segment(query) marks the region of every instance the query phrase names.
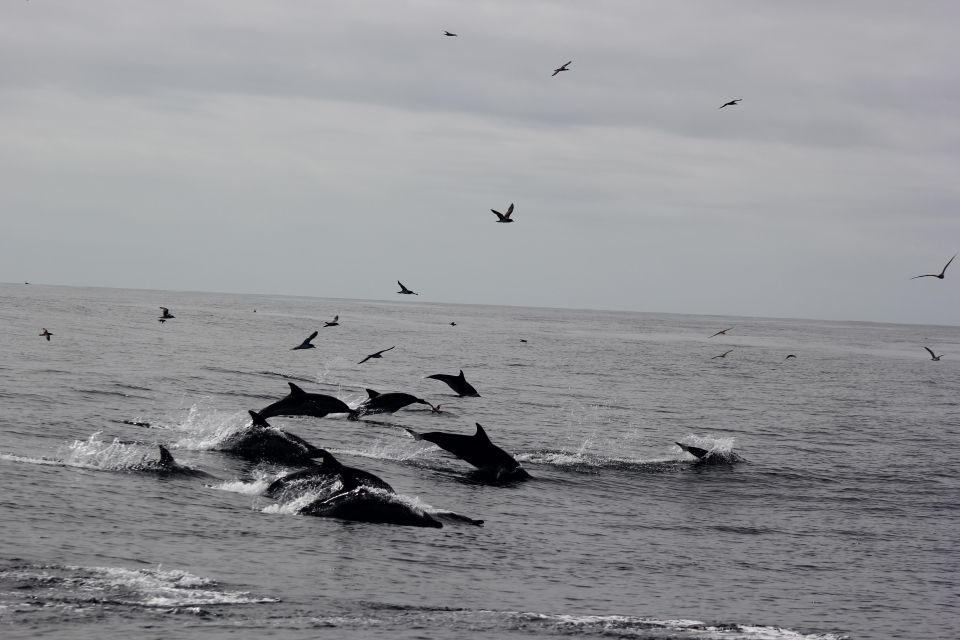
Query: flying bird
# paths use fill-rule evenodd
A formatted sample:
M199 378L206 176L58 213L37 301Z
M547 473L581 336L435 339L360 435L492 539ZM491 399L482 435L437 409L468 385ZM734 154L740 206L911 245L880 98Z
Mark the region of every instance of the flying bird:
M923 347L930 353L932 361L940 361L941 357L945 354L938 355L940 356L936 355L935 354L932 350L927 347Z
M359 362L358 364L362 364L368 360L374 358L382 358L382 354L386 352L395 348L395 345L389 348L379 351L369 355Z
M166 322L166 320L175 318L175 316L170 313L168 308L162 306L158 308L162 309L162 315L157 319L161 324Z
M735 106L743 99L734 99L720 106L719 109L721 109L728 106Z
M396 292L399 294L406 294L419 295L419 294L411 290L406 287L398 280L398 284L401 288L401 291Z
M785 361L786 360L793 358L794 358L795 360L796 356L795 354L789 354L785 357Z
M444 33L445 36L456 37L458 34L450 32L445 30Z
M332 321L324 323L324 327L339 326L339 324L338 320L339 316L335 315Z
M910 279L915 279L925 277L935 277L941 280L945 278L945 273L947 269L957 255L956 253L946 264L943 269L939 274L929 274L919 275Z
M453 321L449 323L451 327L452 326L457 326L457 323Z
M502 214L496 210L490 209L498 218L497 223L510 223L514 221L511 218L514 209L514 205L512 202L507 209L506 214Z
M315 331L307 337L301 344L291 349L292 350L308 349L315 348L315 345L312 344L312 340L316 338L318 334L318 331Z
M732 329L734 327L731 327L717 332L709 337L710 338L720 335L726 335L726 332Z
M46 341L50 341L50 337L54 335L45 328L43 328L42 332L38 335L41 337L46 337Z
M573 61L569 61L557 69L555 69L551 75L551 77L555 76L559 73L563 71L569 71L568 67L572 62Z
M722 354L714 356L710 359L722 358L725 358L728 354L732 352L733 351L732 349L727 351Z

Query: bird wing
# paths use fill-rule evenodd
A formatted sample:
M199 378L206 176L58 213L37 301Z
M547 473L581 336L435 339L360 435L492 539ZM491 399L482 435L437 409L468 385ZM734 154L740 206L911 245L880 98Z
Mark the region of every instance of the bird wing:
M911 278L911 279L915 279L925 277L938 277L938 275L936 274L925 274L923 275L919 275Z
M317 337L318 333L318 331L314 331L313 333L309 335L307 339L303 342L306 344L311 342L311 341Z
M503 216L507 219L508 219L510 218L513 212L514 208L514 204L512 203L511 203L508 208L506 214Z
M941 272L940 276L943 276L949 266L955 258L957 254L955 254L946 264Z
M924 349L928 351L930 353L931 357L936 357L933 351L929 348L925 346Z
M333 322L338 322L339 315L338 317L338 315L334 315L336 316L334 317Z
M562 69L555 69L551 75L551 77L552 77L558 74L561 70Z
M497 216L499 220L504 220L505 218L505 216L499 212L495 210L491 209L492 212Z
M362 360L357 364L361 364L365 362L371 358L373 356L369 355Z
M165 307L161 306L162 307L159 307L163 312L165 315L169 313L169 309Z
M398 284L401 288L404 291L408 290L398 279Z
M383 355L382 354L395 348L395 345L391 347L377 352L377 354Z
M572 62L572 60L564 64L561 68L565 70L567 70L567 68Z

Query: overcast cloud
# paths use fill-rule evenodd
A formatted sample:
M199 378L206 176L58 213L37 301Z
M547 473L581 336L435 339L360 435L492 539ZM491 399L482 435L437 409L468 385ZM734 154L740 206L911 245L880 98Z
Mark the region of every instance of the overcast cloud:
M960 247L960 125L957 117L960 4L953 2L522 1L110 0L4 0L0 8L0 281L394 299L398 278L429 301L907 322L960 325L960 262L943 281L910 276L937 272ZM502 210L516 202L515 225L496 224L491 208ZM551 77L551 71L569 59L570 71ZM743 103L718 111L732 97Z

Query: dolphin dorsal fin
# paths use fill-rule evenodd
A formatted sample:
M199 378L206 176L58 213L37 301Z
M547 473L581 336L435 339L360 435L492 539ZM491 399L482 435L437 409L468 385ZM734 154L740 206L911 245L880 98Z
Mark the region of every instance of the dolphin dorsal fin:
M249 410L254 426L263 427L269 428L270 426L262 415L252 410Z
M464 373L461 369L459 373L459 378L464 379L465 377Z
M175 460L169 450L162 445L158 445L160 453L160 461L161 465L166 466L171 466L175 464Z
M324 467L328 467L333 470L341 469L343 466L330 452L321 448L317 448L317 455L322 458Z
M366 391L368 395L369 399L373 399L381 395L380 392L378 392L374 390L368 388Z
M290 389L290 395L294 396L305 395L307 393L301 388L292 382L288 382Z
M475 437L482 439L483 441L490 442L490 440L485 431L479 423L476 423L477 431Z

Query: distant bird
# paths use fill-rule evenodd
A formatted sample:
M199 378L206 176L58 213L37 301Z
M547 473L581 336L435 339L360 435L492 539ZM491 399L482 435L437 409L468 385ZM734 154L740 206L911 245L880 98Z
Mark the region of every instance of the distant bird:
M734 99L720 106L719 109L721 109L728 106L735 106L743 99Z
M715 337L719 335L726 335L726 332L732 329L734 327L731 327L717 332L709 337L710 338Z
M46 337L46 341L50 341L50 337L54 335L45 328L43 328L42 332L38 335L41 337Z
M382 354L386 352L395 348L395 345L391 347L366 356L363 360L362 360L357 364L362 364L368 360L374 358L382 358Z
M312 340L316 338L318 334L318 331L315 331L307 337L301 344L293 348L290 350L311 349L316 347L312 344Z
M569 71L568 67L572 62L573 61L569 61L557 69L555 69L551 75L551 77L555 76L559 73L563 71Z
M162 306L158 308L162 309L162 315L158 320L161 324L166 322L166 320L175 318L175 316L170 313L168 308Z
M795 359L796 357L796 355L792 354L788 354L785 358L785 360L793 358Z
M525 339L520 339L520 342L525 343L529 342Z
M436 414L442 413L441 406L443 405L439 404L435 406L430 405L432 410L431 413L438 413Z
M945 278L945 273L947 269L957 255L956 253L946 264L943 269L939 274L929 274L919 275L910 279L915 279L925 277L935 277L941 280Z
M502 214L496 210L490 209L498 218L497 223L510 223L514 221L511 218L514 209L514 205L512 202L507 209L506 214Z
M331 322L325 322L323 327L339 326L339 324L338 320L339 316L337 315L336 314Z
M932 361L940 361L941 358L944 354L939 355L935 355L933 351L927 347L923 347L930 353Z
M420 295L419 294L411 290L406 287L398 280L398 284L401 288L401 291L396 292L399 294L418 295Z
M721 358L725 358L728 354L732 352L733 351L732 349L727 351L722 354L715 356L714 355L711 359Z
M456 37L458 34L450 32L445 30L444 33L445 36Z
M452 322L449 323L451 327L452 326L457 326L457 323L452 321Z

